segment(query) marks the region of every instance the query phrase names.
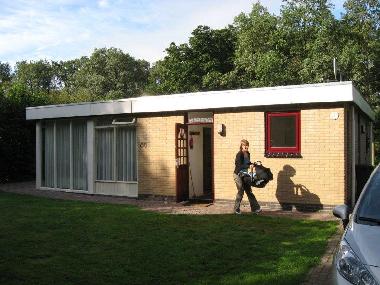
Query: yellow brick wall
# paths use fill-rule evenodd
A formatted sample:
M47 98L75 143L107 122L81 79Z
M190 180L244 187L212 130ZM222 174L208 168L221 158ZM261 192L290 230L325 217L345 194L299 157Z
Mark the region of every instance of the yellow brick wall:
M155 117L137 118L137 125L138 174L138 190L139 195L144 194L151 195L176 196L175 153L175 123L183 123L183 116L163 116L161 117Z
M327 108L323 109L311 109L301 110L301 150L302 158L264 158L265 144L265 123L264 112L214 113L214 135L215 199L235 199L236 189L232 176L235 156L239 148L239 141L245 137L250 143L251 160L261 160L265 166L270 167L274 175L274 179L263 189L253 188L257 199L263 202L304 203L332 205L344 203L345 177L344 132L344 108ZM217 135L217 126L222 123L226 125L226 136ZM330 112L338 112L340 117L336 120L330 119Z

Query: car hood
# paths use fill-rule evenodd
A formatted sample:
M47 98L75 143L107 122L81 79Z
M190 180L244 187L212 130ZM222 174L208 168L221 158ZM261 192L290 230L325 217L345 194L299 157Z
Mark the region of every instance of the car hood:
M364 264L371 266L380 266L380 226L375 226L360 224L353 222L347 230L344 237L349 244L352 249L357 255Z

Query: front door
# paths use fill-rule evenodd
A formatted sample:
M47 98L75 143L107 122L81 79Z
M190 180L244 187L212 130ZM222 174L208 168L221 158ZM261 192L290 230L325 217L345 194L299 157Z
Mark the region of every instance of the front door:
M175 149L176 163L176 194L177 202L187 201L189 198L189 180L188 157L188 128L186 124L182 124L176 123L175 135L176 135L175 139L176 145Z

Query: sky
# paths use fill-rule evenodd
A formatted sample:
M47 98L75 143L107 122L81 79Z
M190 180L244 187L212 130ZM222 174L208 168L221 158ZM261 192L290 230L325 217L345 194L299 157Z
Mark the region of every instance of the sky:
M254 0L88 0L0 0L0 62L8 62L13 67L17 61L42 59L59 61L77 58L84 56L90 56L95 48L105 48L115 47L120 49L137 59L144 59L152 63L165 57L165 49L173 42L178 44L187 42L192 31L199 25L207 25L214 29L219 29L233 23L234 18L242 12L248 13L251 9ZM261 4L267 7L272 14L279 14L282 0L260 0ZM343 10L343 0L331 0L335 7L333 13L338 19Z

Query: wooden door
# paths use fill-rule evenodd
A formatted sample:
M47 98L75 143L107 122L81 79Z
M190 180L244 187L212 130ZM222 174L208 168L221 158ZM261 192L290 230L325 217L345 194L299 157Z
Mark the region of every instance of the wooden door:
M187 201L189 198L189 178L188 155L188 128L186 124L181 124L177 123L175 128L175 135L176 135L175 139L176 145L175 149L176 165L176 194L177 202Z

